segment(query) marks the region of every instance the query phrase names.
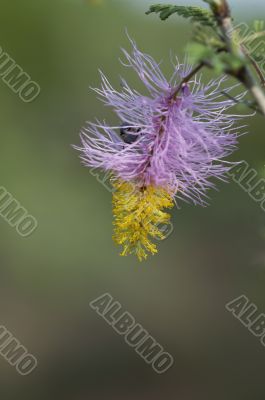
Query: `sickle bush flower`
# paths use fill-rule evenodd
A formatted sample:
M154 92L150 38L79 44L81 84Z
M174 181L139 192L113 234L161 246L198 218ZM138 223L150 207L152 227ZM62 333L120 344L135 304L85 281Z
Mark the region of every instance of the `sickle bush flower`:
M173 74L169 82L164 76L158 64L149 56L139 51L132 40L132 55L123 50L126 61L123 65L134 69L147 90L147 94L144 95L129 87L126 81L122 79L122 90L118 91L113 88L103 73L101 73L102 83L101 88L94 89L106 105L113 109L119 120L118 126L109 126L105 123L89 123L81 134L81 157L87 167L98 168L112 174L116 191L114 195L115 233L114 240L124 246L123 255L135 252L141 260L146 255L146 251L155 252L155 248L149 242L147 238L152 235L154 224L151 216L156 214L155 225L165 221L162 209L178 199L206 206L207 190L215 187L212 178L226 181L226 174L233 165L225 160L236 148L240 128L235 128L235 122L242 117L226 113L234 104L233 100L223 98L222 87L226 77L210 81L207 85L203 85L200 80L195 77L186 84L181 83L191 70L190 66L176 62L173 66ZM119 134L121 126L130 136L130 140L123 140ZM130 199L126 182L133 188ZM241 94L235 97L238 102L245 94ZM230 92L235 86L225 89L226 93ZM145 218L149 221L147 225L140 220ZM157 201L164 196L165 202ZM124 203L124 195L129 200Z

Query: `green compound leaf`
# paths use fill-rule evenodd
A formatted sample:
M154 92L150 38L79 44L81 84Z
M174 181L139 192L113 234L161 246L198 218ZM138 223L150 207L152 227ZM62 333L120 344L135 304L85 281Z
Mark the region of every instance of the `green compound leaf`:
M203 25L215 27L215 22L214 17L212 12L200 7L194 6L181 6L173 5L157 4L151 6L149 10L146 14L156 13L160 15L161 20L165 20L175 13L185 18L190 18L194 22L198 22Z
M237 71L245 65L245 60L235 55L230 54L226 53L216 53L215 49L200 43L193 42L189 44L187 49L190 55L190 59L192 63L205 63L205 65L209 65L217 74L224 73L229 73Z
M211 48L201 43L192 42L187 46L187 50L190 58L190 62L193 63L199 63L212 60L215 55L215 51Z
M209 47L217 51L221 51L224 50L225 46L224 42L220 38L216 32L214 31L209 27L202 26L201 24L196 23L195 25L194 23L194 28L192 34L192 39L193 41Z

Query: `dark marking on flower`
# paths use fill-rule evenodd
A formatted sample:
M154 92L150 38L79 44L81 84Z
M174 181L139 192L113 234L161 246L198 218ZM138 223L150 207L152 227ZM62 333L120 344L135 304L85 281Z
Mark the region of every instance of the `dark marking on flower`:
M141 130L141 128L131 127L127 125L129 124L123 123L121 126L120 131L120 135L124 142L128 144L132 144L139 138L139 134Z

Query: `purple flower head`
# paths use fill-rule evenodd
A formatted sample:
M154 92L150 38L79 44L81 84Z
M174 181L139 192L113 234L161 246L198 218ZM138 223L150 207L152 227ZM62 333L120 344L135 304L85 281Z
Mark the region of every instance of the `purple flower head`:
M165 188L177 198L197 204L205 204L206 191L214 186L210 178L226 179L226 174L233 164L223 160L236 149L239 128L235 128L235 123L241 116L228 114L227 110L235 104L231 99L224 99L221 89L226 77L210 81L207 85L203 85L200 79L194 77L187 83L182 83L192 68L187 64L181 64L176 60L172 77L168 82L153 58L139 51L132 40L132 55L123 50L127 62L122 64L134 69L149 93L144 95L129 87L126 81L122 79L122 88L120 92L113 88L103 73L101 73L102 84L100 89L94 89L106 105L112 107L120 121L118 126L109 126L105 123L90 123L81 133L82 148L78 148L81 152L81 157L87 166L112 172L115 177L124 181L132 182L139 187L152 186ZM240 94L234 98L239 101L245 94ZM236 86L224 89L227 94Z

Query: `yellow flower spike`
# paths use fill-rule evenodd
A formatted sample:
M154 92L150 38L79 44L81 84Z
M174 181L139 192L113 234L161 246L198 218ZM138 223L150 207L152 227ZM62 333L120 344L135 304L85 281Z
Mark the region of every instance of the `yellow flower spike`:
M166 238L159 228L159 225L169 223L170 219L170 215L162 210L166 208L172 208L174 205L172 197L164 188L150 186L143 188L139 188L121 180L113 181L113 185L115 190L113 194L114 234L113 238L116 243L123 246L122 256L126 256L130 254L135 254L140 261L147 258L148 252L152 254L157 253L157 246L149 239L161 239Z

